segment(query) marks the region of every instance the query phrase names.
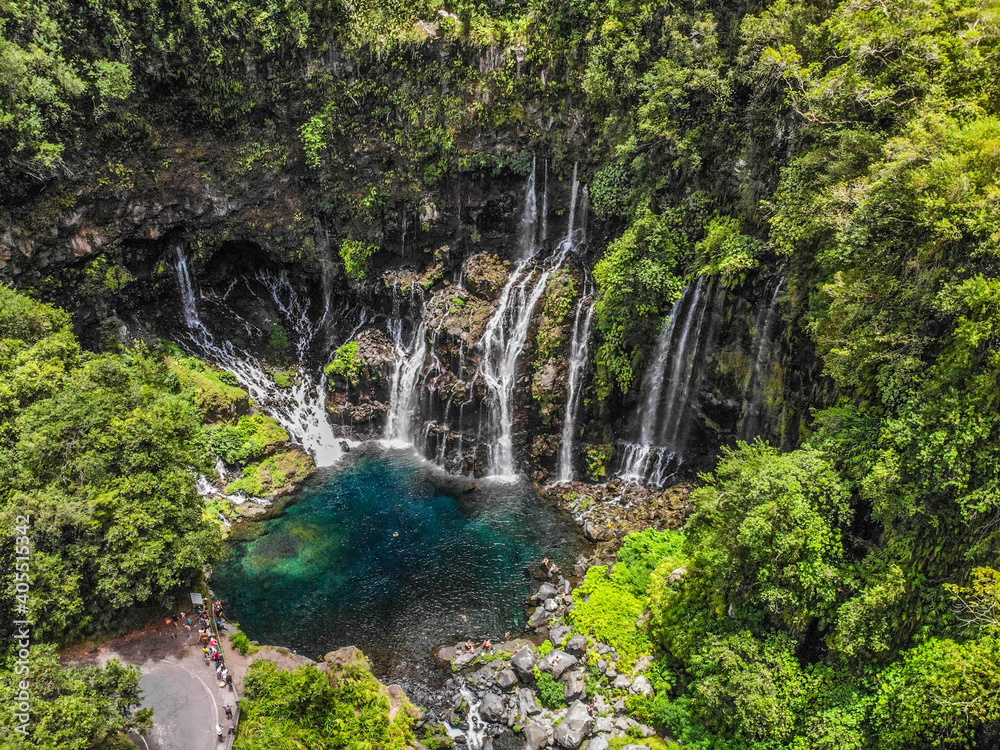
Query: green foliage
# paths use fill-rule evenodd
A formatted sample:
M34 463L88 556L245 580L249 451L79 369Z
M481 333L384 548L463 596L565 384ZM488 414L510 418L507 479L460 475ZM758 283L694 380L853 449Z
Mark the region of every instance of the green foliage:
M674 530L658 531L654 529L647 529L628 535L618 553L618 562L615 568L614 575L616 582L626 587L637 596L642 596L648 592L654 571L660 568L673 570L682 566L686 560L683 552L684 536L681 532Z
M653 570L664 567L672 570L683 563L681 552L683 541L681 532L648 530L627 535L618 555L618 561L610 573L605 565L588 569L584 582L574 592L574 610L571 615L574 626L578 631L590 634L599 640L614 647L621 656L620 669L630 669L640 657L653 651L653 644L646 626L639 623L648 603L648 592Z
M343 379L349 387L356 387L360 382L361 373L365 365L360 353L358 341L349 341L337 349L331 362L326 365L324 371L327 375Z
M740 285L746 280L747 272L755 268L763 248L763 242L745 235L741 231L741 220L729 217L717 217L707 226L705 238L695 245L697 274L719 276L727 287L733 288Z
M121 624L120 609L167 603L174 594L201 581L203 567L222 553L219 526L206 518L190 467L209 468L200 414L164 365L140 347L119 355L83 353L60 313L0 286L0 429L0 512L4 525L4 548L12 555L15 517L30 514L33 549L31 611L36 639L69 639ZM0 610L13 620L13 567L5 564Z
M286 331L282 325L275 321L268 328L268 347L274 354L280 358L284 358L290 350L290 342Z
M1000 719L1000 644L993 635L961 644L949 640L934 639L904 654L903 658L881 674L872 712L872 721L882 747L892 750L922 746L947 744L970 745L975 739L977 726Z
M623 235L612 243L594 269L594 277L600 289L595 309L596 326L604 339L597 352L598 393L603 399L615 385L625 394L630 390L634 376L634 363L647 342L653 338L664 316L681 293L682 285L681 271L682 251L678 245L676 235L668 220L647 208L639 212Z
M628 166L622 161L607 164L595 175L589 186L592 207L597 215L603 217L623 216L627 215L627 208L631 183Z
M230 642L232 647L240 654L244 656L252 655L259 650L259 646L255 645L244 632L240 631L230 634Z
M230 465L241 465L272 452L278 447L287 443L289 439L288 433L272 418L261 413L242 417L236 425L221 424L208 429L209 446L213 453Z
M357 240L345 239L342 243L339 252L346 272L349 278L360 280L366 277L370 258L377 251L378 247L372 244L365 244Z
M6 750L109 750L126 746L125 733L133 730L143 734L151 729L153 722L152 709L137 710L142 701L142 692L139 688L140 670L136 667L123 665L116 658L102 667L94 666L62 665L53 646L32 644L29 676L17 674L12 659L0 669L0 744ZM24 722L16 718L15 699L21 691L21 681L27 678L30 684L30 714L27 737L14 730Z
M242 713L239 736L234 747L238 750L290 750L305 746L319 750L349 747L361 750L402 750L414 741L411 718L407 710L400 710L391 722L389 718L389 701L384 688L375 678L363 660L349 664L331 674L325 673L312 666L303 666L291 671L282 671L272 662L261 660L250 665L245 681L246 698L240 704Z
M614 454L614 444L591 445L586 446L584 452L588 470L588 474L594 481L598 481L606 477Z
M564 686L550 673L540 671L536 666L534 671L536 690L541 704L546 708L554 710L567 707Z
M225 489L228 494L243 492L253 497L270 497L281 491L298 484L311 474L315 467L310 457L297 449L273 454L256 463L245 466L240 477L229 483Z
M573 305L578 295L578 290L571 271L567 269L559 269L550 276L545 289L545 298L536 338L536 361L540 367L546 360L558 356L566 340L566 324L570 322Z
M196 404L203 415L208 418L215 419L233 414L241 408L249 405L249 394L239 386L238 382L233 374L220 370L184 353L179 347L171 342L164 342L164 347L168 353L165 362L167 369L176 379L182 393Z

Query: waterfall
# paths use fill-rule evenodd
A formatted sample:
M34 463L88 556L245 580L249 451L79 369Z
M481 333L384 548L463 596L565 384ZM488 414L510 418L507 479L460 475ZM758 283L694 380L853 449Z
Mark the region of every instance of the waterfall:
M397 320L390 330L395 343L398 356L394 371L390 394L390 404L384 431L384 439L396 448L414 444L413 427L419 416L415 408L419 405L418 388L420 375L424 368L428 350L426 326L421 322L414 332L409 348L402 345L402 322Z
M769 305L758 317L754 345L755 352L751 371L743 396L743 406L739 429L740 437L748 442L760 434L764 391L768 378L768 371L772 358L775 330L780 309L779 299L784 286L784 280L779 280L775 286Z
M620 476L637 481L658 485L664 484L681 461L690 425L690 410L714 333L714 322L724 294L722 286L713 291L711 282L700 276L694 286L687 288L672 310L669 322L660 333L652 360L643 379L641 406L636 416L639 423L638 441L623 445Z
M178 245L176 267L189 343L198 355L233 373L263 409L288 431L291 438L311 454L319 467L334 464L341 456L340 444L327 417L325 405L326 377L321 375L318 384L301 366L297 378L289 388L281 388L258 360L249 353L236 347L229 341L218 342L201 320L198 309L198 299L195 293L183 248ZM307 303L300 299L284 274L277 276L261 271L255 278L267 288L278 309L282 312L297 337L295 347L301 361L320 327L309 320ZM227 310L227 314L239 319L235 311Z
M578 162L574 162L570 201L569 217L566 234L560 246L564 250L576 249L575 237L577 201L580 185L578 178Z
M545 248L548 238L548 174L549 172L548 161L547 158L544 162L543 197L541 215L541 225L539 245Z
M488 403L492 432L491 443L488 447L490 475L507 478L516 478L513 454L513 401L518 358L523 348L536 305L543 293L552 269L536 272L535 267L523 262L515 269L502 292L498 307L487 326L480 344L482 352L481 372L488 390Z
M189 329L203 329L196 303L196 297L188 265L188 261L182 245L178 243L174 246L177 258L175 266L182 299L182 310L185 323Z
M531 259L537 251L536 237L537 233L538 215L536 180L536 164L537 158L533 157L532 169L527 183L524 207L522 213L518 244L521 260Z
M592 318L596 302L596 294L591 300L584 314L583 310L590 290L586 286L576 308L571 341L566 404L557 470L557 482L568 482L573 480L573 452L576 433L576 422L582 391L582 379L587 361Z
M460 689L460 695L469 708L466 718L468 729L463 731L448 725L447 730L448 735L454 739L464 738L464 746L472 750L482 750L487 736L487 723L480 713L481 700L469 689L464 684Z

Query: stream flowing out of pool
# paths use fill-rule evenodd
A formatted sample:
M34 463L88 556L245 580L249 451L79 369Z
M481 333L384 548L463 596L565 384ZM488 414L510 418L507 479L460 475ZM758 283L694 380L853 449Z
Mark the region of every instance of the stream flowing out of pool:
M431 651L434 647L464 639L502 639L505 632L520 633L526 624L525 597L531 590L530 566L545 556L567 569L583 545L569 520L541 502L528 483L483 484L469 492L455 492L468 481L454 478L406 453L381 452L354 453L349 464L305 487L283 515L263 522L266 534L252 541L237 544L211 577L215 594L230 602L230 612L252 640L289 648L312 659L341 646L356 645L370 655L380 675L401 679L426 677L433 673Z

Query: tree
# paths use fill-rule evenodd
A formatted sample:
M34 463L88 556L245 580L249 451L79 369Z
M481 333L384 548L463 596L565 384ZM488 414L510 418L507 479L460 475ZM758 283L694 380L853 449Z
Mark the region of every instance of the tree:
M152 709L137 710L143 699L139 688L140 670L113 660L102 667L61 664L53 646L32 645L29 676L16 674L12 663L5 664L0 671L0 746L7 750L110 750L132 746L123 736L129 731L148 732L152 725ZM30 715L27 737L14 730L23 723L15 717L16 707L15 699L24 680L29 680L30 700Z

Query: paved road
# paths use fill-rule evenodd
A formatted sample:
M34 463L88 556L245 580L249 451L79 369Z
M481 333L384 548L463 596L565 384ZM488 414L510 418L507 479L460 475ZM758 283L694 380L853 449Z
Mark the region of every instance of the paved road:
M216 725L221 722L228 728L228 723L222 721L224 703L233 704L232 694L217 687L214 671L198 657L193 665L190 658L179 663L174 657L163 660L152 660L141 665L142 675L140 685L144 694L144 707L154 708L154 727L139 745L150 750L216 750L230 747L228 742L218 743L216 733Z
M69 649L63 655L65 660L102 665L115 657L127 664L139 666L142 673L140 686L144 694L143 706L154 709L154 727L144 739L133 735L132 740L142 750L230 750L233 738L226 734L222 743L217 741L216 726L220 723L226 732L233 722L225 719L223 706L236 704L236 696L224 687L219 689L214 667L205 663L197 634L161 621L119 638L110 639L94 647L85 644Z

